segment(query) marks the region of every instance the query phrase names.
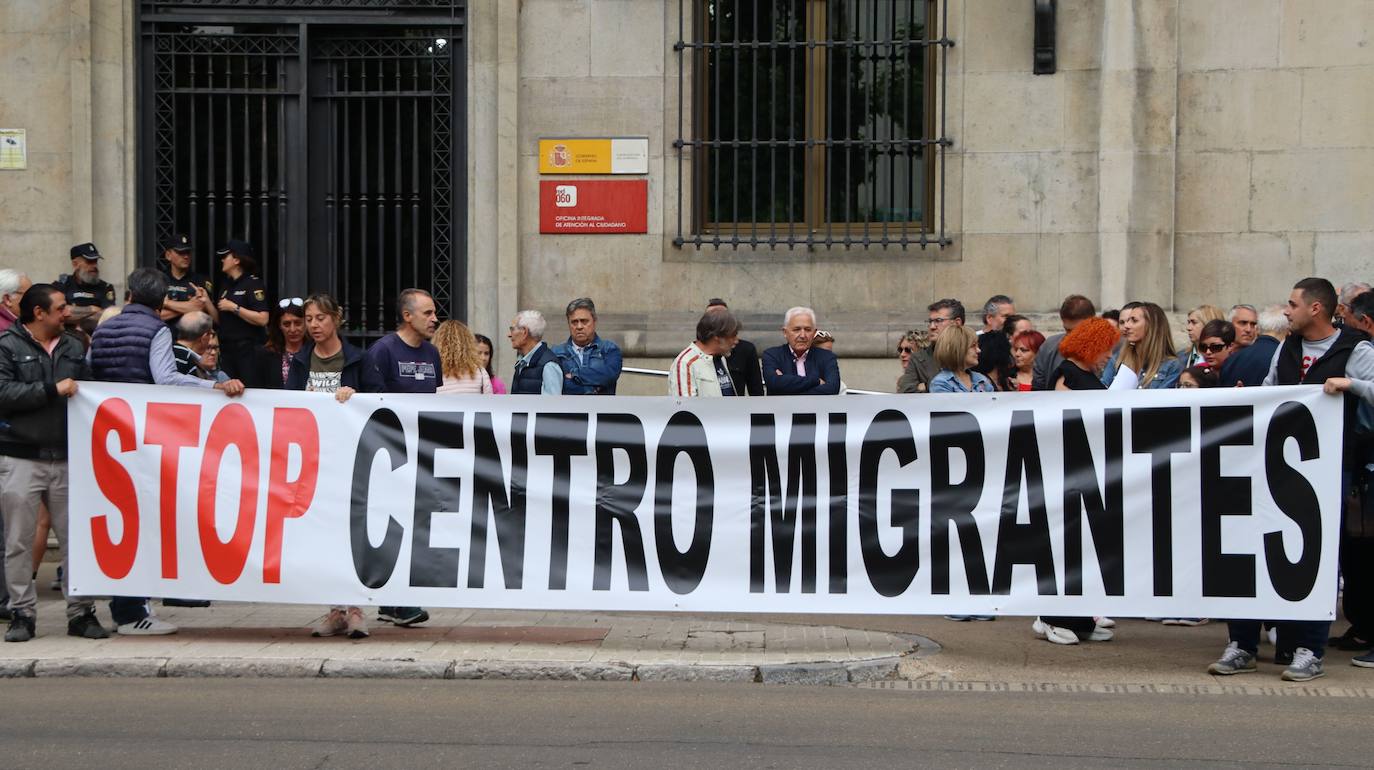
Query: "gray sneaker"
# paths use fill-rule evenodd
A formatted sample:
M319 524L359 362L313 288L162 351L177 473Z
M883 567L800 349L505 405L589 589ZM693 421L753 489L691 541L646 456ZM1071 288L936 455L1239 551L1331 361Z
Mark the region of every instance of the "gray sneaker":
M1230 675L1253 672L1257 671L1255 655L1239 648L1237 642L1232 641L1228 645L1220 659L1208 666L1208 673L1216 675Z
M1321 677L1325 675L1322 659L1317 657L1312 651L1304 647L1297 647L1292 662L1281 675L1281 680L1295 682L1305 682Z

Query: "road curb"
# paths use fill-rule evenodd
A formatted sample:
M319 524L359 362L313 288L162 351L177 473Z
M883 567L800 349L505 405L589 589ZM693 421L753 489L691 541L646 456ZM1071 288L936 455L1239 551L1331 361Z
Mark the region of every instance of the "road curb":
M69 658L0 660L0 678L71 677L193 678L329 678L587 681L692 681L816 685L841 685L896 680L902 656L842 662L805 662L774 664L723 664L521 661L244 658L177 659L157 657L153 658Z

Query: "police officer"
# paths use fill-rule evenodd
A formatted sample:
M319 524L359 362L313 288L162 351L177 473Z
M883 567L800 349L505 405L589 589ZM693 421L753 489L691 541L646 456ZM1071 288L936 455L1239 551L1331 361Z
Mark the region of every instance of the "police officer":
M218 317L218 310L211 298L213 294L213 284L208 278L191 270L193 249L189 236L177 233L164 243L161 268L168 280L168 292L159 316L173 328L179 318L192 311L202 311L208 313L215 321Z
M256 348L265 344L265 329L269 321L269 307L264 284L257 274L257 264L249 244L241 240L230 240L215 253L220 259L224 279L217 304L220 324L221 356L221 367L231 378L240 379L251 377Z
M74 246L70 249L71 273L61 275L53 285L63 292L70 310L69 326L84 328L89 333L103 310L116 304L114 287L99 278L99 262L102 257L95 245L89 242Z

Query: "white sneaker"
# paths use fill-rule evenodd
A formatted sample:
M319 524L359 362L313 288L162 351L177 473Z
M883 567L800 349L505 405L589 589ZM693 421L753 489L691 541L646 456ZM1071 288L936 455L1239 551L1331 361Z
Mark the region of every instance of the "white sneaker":
M350 639L360 639L369 637L369 633L364 615L360 608L354 606L348 608L346 618L345 629Z
M1116 627L1116 621L1109 617L1095 617L1094 619L1096 627L1111 629Z
M1052 626L1048 626L1046 637L1047 640L1053 643L1063 645L1075 645L1080 642L1079 637L1073 631L1060 627Z
M1092 631L1088 637L1090 641L1111 641L1114 637L1114 631L1108 628L1098 626Z
M331 637L345 632L348 628L348 621L343 610L337 609L331 609L328 614L312 629L312 637Z
M177 633L178 627L151 615L140 620L117 626L117 632L121 635L168 635Z
M1078 644L1080 640L1073 631L1060 627L1050 625L1037 617L1032 626L1032 630L1038 637L1043 638L1055 644L1068 645Z

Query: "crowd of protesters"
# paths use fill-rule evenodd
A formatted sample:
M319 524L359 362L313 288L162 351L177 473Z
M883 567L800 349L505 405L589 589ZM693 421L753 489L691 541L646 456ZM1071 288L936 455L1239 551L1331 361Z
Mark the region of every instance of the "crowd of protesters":
M179 234L165 243L159 268L139 268L127 277L125 303L116 305L114 288L99 278L100 253L92 243L71 248L71 272L50 283L34 283L14 270L0 269L0 521L5 526L1 613L9 622L5 641L26 641L34 637L37 567L51 527L65 553L67 533L66 403L83 379L216 389L233 398L249 387L327 392L343 403L356 393L615 395L623 367L620 347L597 334L597 310L592 298L576 298L566 306L567 340L554 346L545 341L549 323L537 309L520 311L506 333L517 360L507 382L492 369L493 342L458 320L442 320L429 292L408 288L397 297L397 329L363 349L347 342L343 307L328 293L270 301L250 244L232 239L219 252L221 285L191 271L191 240ZM1088 297L1070 294L1058 309L1063 332L1047 336L1017 311L1011 296L994 295L981 306L982 329L968 328L964 303L948 297L928 304L926 327L910 330L896 344L900 370L894 389L901 394L1150 389L1318 384L1346 399L1345 514L1341 544L1345 615L1352 625L1343 635L1329 638L1331 622L1281 621L1269 625L1284 680L1305 681L1321 676L1326 647L1366 652L1352 661L1374 669L1374 503L1366 493L1374 458L1374 294L1365 283L1336 288L1324 278L1298 280L1284 304L1196 307L1185 318L1186 346L1177 349L1167 313L1158 304L1140 300L1100 313ZM741 337L742 325L723 299L710 299L690 341L667 372L667 394L674 397L837 395L846 392L833 342L814 309L797 305L782 314L781 344L761 350ZM1207 670L1217 676L1255 671L1263 620L1230 620L1227 648ZM1037 617L1035 634L1058 645L1110 640L1115 624L1109 617ZM109 608L118 634L174 634L178 628L155 615L147 597L114 597ZM361 607L334 606L312 630L316 636L367 637L369 624ZM90 599L68 598L68 635L94 640L109 636ZM423 607L380 607L376 619L403 627L428 621ZM1200 625L1206 618L1164 618L1165 624ZM956 615L951 620L992 620L992 616Z

